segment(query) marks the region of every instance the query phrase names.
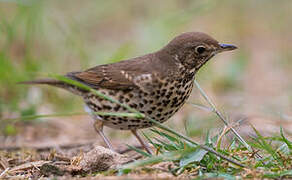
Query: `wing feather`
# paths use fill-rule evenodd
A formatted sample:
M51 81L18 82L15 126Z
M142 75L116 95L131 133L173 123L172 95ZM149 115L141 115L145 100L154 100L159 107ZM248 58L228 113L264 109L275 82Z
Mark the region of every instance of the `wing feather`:
M83 83L95 89L101 88L112 89L118 89L122 90L131 89L137 87L134 81L133 81L136 76L140 76L142 74L146 74L150 73L147 67L147 58L149 61L149 57L143 58L138 58L130 60L123 61L116 63L97 66L89 69L82 72L72 72L67 74L67 76L73 79Z

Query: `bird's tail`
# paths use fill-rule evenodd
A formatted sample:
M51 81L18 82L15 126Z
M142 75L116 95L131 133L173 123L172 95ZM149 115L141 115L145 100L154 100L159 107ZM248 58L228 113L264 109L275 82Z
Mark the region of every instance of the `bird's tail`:
M26 81L18 83L20 84L37 85L48 85L58 87L69 91L77 95L81 95L80 96L84 95L84 93L89 92L85 90L71 84L69 84L65 82L53 79L37 79L39 80Z

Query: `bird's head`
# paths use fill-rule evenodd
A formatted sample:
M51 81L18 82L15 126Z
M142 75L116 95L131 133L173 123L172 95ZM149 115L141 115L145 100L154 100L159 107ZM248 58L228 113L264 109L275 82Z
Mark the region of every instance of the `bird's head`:
M183 64L186 68L191 69L196 71L210 59L215 55L222 52L237 49L237 47L233 45L220 43L216 40L208 35L204 33L198 32L188 32L180 35L176 37L166 45L163 49L173 56L175 60Z

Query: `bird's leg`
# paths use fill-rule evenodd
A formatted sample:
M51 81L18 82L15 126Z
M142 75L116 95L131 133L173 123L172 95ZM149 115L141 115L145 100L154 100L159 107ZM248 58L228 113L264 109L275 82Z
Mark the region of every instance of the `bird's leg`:
M113 151L114 151L114 150L110 142L106 136L105 135L103 131L103 122L99 120L95 120L94 125L95 130L102 138L105 143L108 147L110 149Z
M107 147L113 151L114 151L113 147L108 139L103 132L103 123L101 117L98 116L94 114L94 112L86 105L85 104L84 108L87 113L91 116L94 121L94 127L95 131L99 134L107 146Z
M152 154L152 152L149 146L148 147L148 143L145 143L141 136L138 134L136 129L132 129L131 131L138 140L144 149L150 154Z

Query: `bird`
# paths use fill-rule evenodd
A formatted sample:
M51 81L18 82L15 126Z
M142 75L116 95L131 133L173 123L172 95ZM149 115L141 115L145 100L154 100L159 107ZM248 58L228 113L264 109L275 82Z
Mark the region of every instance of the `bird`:
M236 45L220 43L210 36L202 32L186 32L177 36L156 52L110 64L99 65L83 71L70 72L64 75L66 77L95 89L108 96L119 101L138 111L148 117L152 118L161 123L165 122L177 112L185 103L192 91L193 87L193 81L198 70L214 56L219 53L237 49ZM35 80L23 82L25 84L43 84L62 88L82 97L85 104L85 111L89 113L94 120L94 127L97 133L100 135L107 147L113 150L113 146L102 130L104 126L120 130L130 130L148 153L152 153L151 149L138 132L139 129L148 128L155 125L145 118L129 117L121 117L106 115L98 115L94 112L128 112L128 110L120 105L106 100L89 91L63 81L54 79L37 79Z

